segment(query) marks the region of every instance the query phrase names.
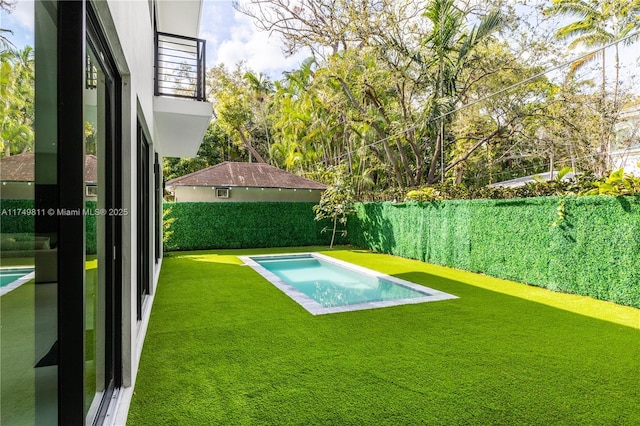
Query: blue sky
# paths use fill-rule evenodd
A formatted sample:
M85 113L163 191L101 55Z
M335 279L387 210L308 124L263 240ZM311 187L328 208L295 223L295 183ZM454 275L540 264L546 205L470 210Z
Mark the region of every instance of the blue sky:
M200 37L207 40L207 66L211 67L216 64L223 63L230 67L242 60L246 61L248 67L257 73L262 72L274 79L280 78L282 72L296 68L310 54L306 51L290 57L285 57L281 51L282 44L279 39L264 32L259 32L253 25L250 19L234 10L231 1L221 0L205 0L203 4L203 12L201 20ZM33 33L34 29L33 0L18 0L12 13L8 14L4 13L0 14L0 27L13 30L14 34L7 37L17 46L21 47L27 45L33 46Z

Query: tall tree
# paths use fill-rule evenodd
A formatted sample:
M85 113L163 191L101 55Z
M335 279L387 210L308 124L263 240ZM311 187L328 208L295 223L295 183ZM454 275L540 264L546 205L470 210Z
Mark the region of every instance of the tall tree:
M250 71L246 71L243 77L248 83L253 94L253 99L257 106L261 118L266 140L268 152L271 148L271 142L269 126L267 120L267 109L272 97L274 90L274 84L267 76L262 73L257 75Z
M0 48L3 50L8 49L12 46L14 46L12 42L7 38L6 34L10 34L14 33L10 30L5 28L0 28ZM0 12L11 13L16 4L16 0L0 0Z
M430 100L429 121L436 126L437 141L434 154L431 159L428 177L428 182L434 182L438 162L440 162L440 170L441 180L444 180L445 170L444 157L446 133L445 126L453 120L451 115L459 100L460 86L460 80L462 73L468 65L468 60L474 48L502 26L503 19L500 13L495 11L483 18L480 22L468 31L466 25L469 11L459 9L453 0L431 0L428 4L424 15L431 22L432 28L425 42L432 54L429 64L434 69L433 82L434 87Z
M209 97L214 106L214 116L219 126L230 135L233 135L237 144L244 147L250 153L249 160L253 157L259 162L264 163L263 154L258 151L254 145L251 130L255 124L252 106L252 94L249 85L242 77L247 72L243 63L238 63L234 70L230 71L222 64L210 69L207 75L210 90Z

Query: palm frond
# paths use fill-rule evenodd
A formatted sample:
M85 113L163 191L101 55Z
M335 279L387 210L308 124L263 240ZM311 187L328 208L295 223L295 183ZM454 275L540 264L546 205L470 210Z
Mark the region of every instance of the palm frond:
M580 70L580 69L588 64L597 60L601 57L603 51L596 51L575 61L570 65L569 70L567 74L567 79L568 79L574 76L576 72Z
M580 0L552 0L552 5L544 11L549 15L566 15L579 17L583 18L593 14L594 10L592 6L589 2Z

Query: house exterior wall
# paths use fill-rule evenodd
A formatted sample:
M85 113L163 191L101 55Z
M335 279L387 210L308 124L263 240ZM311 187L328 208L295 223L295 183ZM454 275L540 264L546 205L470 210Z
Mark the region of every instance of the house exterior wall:
M155 142L153 101L154 95L154 32L151 7L152 1L112 1L103 3L101 13L104 26L123 79L122 96L122 136L123 186L122 191L123 207L131 213L123 218L122 227L123 275L122 322L122 385L111 420L112 424L125 424L135 381L162 260L155 264L153 249L149 250L148 259L149 293L143 301L141 319L137 316L137 292L138 268L142 266L137 261L137 252L142 243L138 238L138 210L137 199L138 183L136 170L138 166L138 123L142 128L149 146L148 163L152 165L155 151L162 157L161 147ZM151 227L147 247L153 248L157 237L153 231L154 215L162 212L155 212L152 204L146 221ZM153 167L149 167L148 181L153 183ZM150 188L150 199L153 200L153 184Z
M23 182L2 182L2 184L0 187L0 191L3 199L17 199L34 200L34 185L31 185L31 183Z
M216 198L216 190L210 187L174 186L175 202L262 202L266 201L277 202L319 202L323 190L295 189L261 188L230 187L228 198Z
M625 173L628 173L640 177L640 147L636 148L611 152L611 159L612 169L616 170L620 168L624 168Z
M16 182L6 181L1 184L0 188L1 198L4 199L27 200L33 200L35 195L35 185L31 182ZM98 197L86 193L87 200L94 200Z

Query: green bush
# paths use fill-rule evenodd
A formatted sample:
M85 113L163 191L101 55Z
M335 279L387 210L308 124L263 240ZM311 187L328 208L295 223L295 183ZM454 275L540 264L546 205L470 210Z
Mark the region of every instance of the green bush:
M203 249L277 247L315 245L328 245L331 238L331 232L321 232L324 228L333 226L330 221L314 221L313 202L255 202L241 203L177 202L164 204L165 211L171 209L166 215L166 219L174 219L169 228L171 235L166 239L165 250L194 250Z
M640 308L640 197L575 197L571 196L502 200L461 200L424 203L365 203L356 205L357 214L349 220L349 240L351 244L373 250L517 281L560 291L584 295Z

